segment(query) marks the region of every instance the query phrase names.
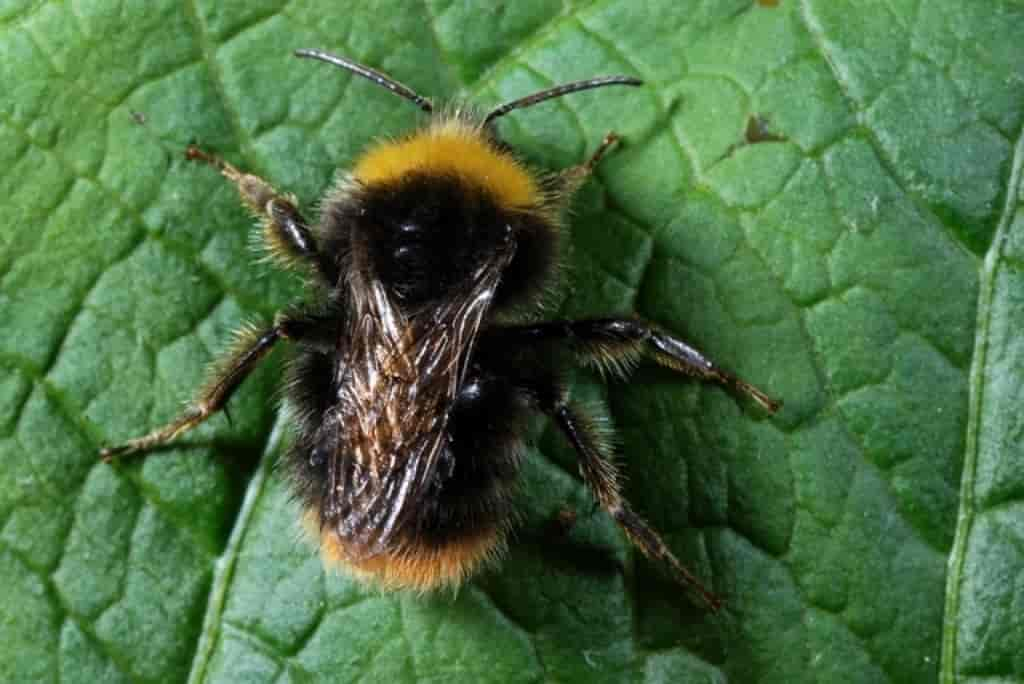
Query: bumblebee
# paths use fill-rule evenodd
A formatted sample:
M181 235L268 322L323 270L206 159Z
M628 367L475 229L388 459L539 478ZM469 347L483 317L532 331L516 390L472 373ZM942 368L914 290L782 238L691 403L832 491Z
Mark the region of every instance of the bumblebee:
M211 164L237 187L242 201L261 222L263 240L281 264L306 271L312 301L280 312L271 326L243 328L235 347L214 367L210 381L176 420L145 435L101 451L104 459L145 451L174 439L218 412L269 350L284 339L295 346L286 385L296 436L283 462L324 560L385 588L431 589L459 583L504 549L515 515L515 495L524 420L537 411L550 417L577 453L582 478L598 502L642 553L658 562L714 610L721 604L685 567L623 497L607 424L600 412L569 401L559 369L565 356L623 375L645 356L673 369L748 396L772 413L780 403L722 368L688 343L638 318L537 321L544 292L557 275L558 243L568 201L618 138L610 132L587 161L552 175L531 170L497 134L494 121L510 112L579 91L614 85L640 86L641 80L626 76L601 77L557 86L481 113L466 107L435 108L427 98L376 70L319 50L298 50L296 56L324 61L367 79L420 107L430 119L407 137L374 143L323 199L318 223L312 225L299 211L296 198L192 145L186 157Z

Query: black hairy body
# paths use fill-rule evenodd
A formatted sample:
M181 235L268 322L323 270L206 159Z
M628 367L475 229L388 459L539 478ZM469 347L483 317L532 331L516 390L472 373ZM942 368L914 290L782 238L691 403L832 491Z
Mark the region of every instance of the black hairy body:
M404 138L374 144L324 198L318 224L307 223L291 198L265 182L193 147L188 157L211 162L238 187L243 202L262 220L265 243L283 264L305 270L313 302L282 312L271 327L247 329L190 408L171 424L103 453L108 456L147 449L175 438L222 408L244 378L278 340L289 340L297 347L286 386L297 435L284 463L324 558L384 587L426 589L458 583L503 549L514 518L523 424L533 411L549 415L580 456L580 473L599 503L643 553L663 563L678 581L694 589L710 607L718 607L718 598L704 589L622 496L604 417L569 401L558 372L567 356L624 375L642 356L750 396L771 412L779 406L757 389L725 371L683 341L635 318L539 321L543 291L555 280L561 218L572 195L617 138L611 133L588 161L553 175L531 171L496 134L492 120L511 111L575 91L612 84L639 85L635 78L611 77L567 84L504 105L483 116L463 109L433 114L425 125ZM325 60L365 77L433 112L428 100L371 69L325 53L302 51L299 55Z
M466 297L466 282L480 265L493 259L514 235L531 235L529 250L517 248L492 295L490 315L535 289L554 265L557 237L526 208L505 211L486 190L456 176L414 174L400 184L349 188L324 204L319 235L328 253L338 255L339 288L323 290L325 297L345 302L340 314L318 320L325 337L338 341L334 350L300 346L288 383L288 395L302 420L297 441L287 460L298 489L309 506L344 520L352 533L346 540L354 546L371 541L372 534L360 534L352 520L351 501L340 502L336 512L324 505L331 479L329 453L338 437L322 430L324 414L333 411L346 416L364 412L367 399L358 388L340 392L338 383L355 384L355 377L337 369L349 367L353 336L360 331L349 316L370 293L350 290L357 262L378 280L397 316L410 325L463 325L450 316L451 303ZM415 383L425 382L422 366L447 362L447 354L464 354L464 371L448 407L431 479L423 484L423 493L390 533L388 544L398 548L418 546L437 551L506 528L513 514L513 493L521 450L520 432L534 398L532 388L552 381L553 363L539 349L535 350L530 379L507 371L509 353L498 336L487 335L488 325L481 321L482 331L473 349L444 348L437 357L413 363ZM378 429L431 435L430 423L438 418L433 408L404 404L397 413L403 426L375 425ZM351 554L370 554L383 545L376 539L377 548L349 548ZM380 504L378 487L366 505ZM360 434L358 439L379 440L375 434ZM318 317L301 311L298 316L312 320Z

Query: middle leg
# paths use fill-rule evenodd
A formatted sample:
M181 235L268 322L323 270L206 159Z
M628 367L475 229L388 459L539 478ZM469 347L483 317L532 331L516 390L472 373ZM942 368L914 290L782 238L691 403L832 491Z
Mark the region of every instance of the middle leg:
M774 413L783 405L759 389L720 367L704 354L684 341L641 320L630 318L603 318L572 321L560 320L533 324L491 327L486 336L502 340L505 345L531 344L567 341L579 356L597 366L600 370L622 375L632 368L642 356L649 355L657 362L672 369L725 387L735 392L748 396L770 413Z
M231 351L214 365L208 382L180 415L169 423L142 436L131 439L121 444L101 449L100 456L106 462L116 457L143 452L167 443L198 426L219 411L224 410L229 400L242 383L267 355L278 341L285 339L295 341L307 340L312 345L323 344L322 340L330 338L324 333L324 320L316 317L296 314L278 316L275 324L267 328L243 327L237 332L237 339Z

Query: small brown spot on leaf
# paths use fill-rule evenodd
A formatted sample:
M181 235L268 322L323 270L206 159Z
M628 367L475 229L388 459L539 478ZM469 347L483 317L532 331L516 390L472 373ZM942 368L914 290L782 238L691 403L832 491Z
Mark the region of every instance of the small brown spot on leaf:
M717 159L716 163L732 156L738 149L750 145L768 142L785 142L787 137L771 132L769 119L761 115L755 114L749 116L742 140L729 146L723 155Z
M787 139L783 136L772 133L769 128L769 123L768 119L760 115L757 114L749 116L744 136L746 144L756 144L764 142L781 142Z

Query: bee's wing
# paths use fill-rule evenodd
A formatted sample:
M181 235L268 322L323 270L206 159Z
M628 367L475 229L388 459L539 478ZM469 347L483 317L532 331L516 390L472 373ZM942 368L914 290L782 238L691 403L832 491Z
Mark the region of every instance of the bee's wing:
M337 447L329 461L328 485L323 512L325 524L332 524L352 552L372 555L388 548L398 527L433 488L439 487L444 478L437 468L439 457L446 445L449 411L462 384L481 324L491 304L502 273L511 258L511 252L498 252L469 278L463 291L411 317L405 317L378 280L366 278L351 288L362 295L355 305L350 331L348 361L338 372Z

